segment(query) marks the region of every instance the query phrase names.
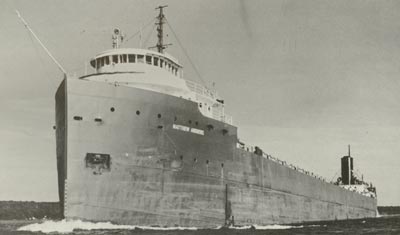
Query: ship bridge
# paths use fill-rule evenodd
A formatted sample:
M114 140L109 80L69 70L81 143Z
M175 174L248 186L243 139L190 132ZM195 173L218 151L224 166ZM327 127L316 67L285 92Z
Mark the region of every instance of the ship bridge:
M96 56L90 61L91 65L96 71L96 73L104 73L127 72L151 72L159 70L167 71L171 74L176 77L182 77L182 67L176 59L171 56L167 54L163 54L149 50L142 49L126 48L120 48L116 49L110 50L101 53Z
M134 87L171 95L196 102L201 113L206 116L232 125L232 118L224 113L224 101L218 96L217 92L193 81L183 79L183 66L179 63L177 59L166 53L161 53L146 49L130 48L115 48L100 53L90 60L90 64L95 71L95 73L81 77L83 79L111 83L115 85Z
M145 49L127 48L115 48L115 49L104 51L95 56L90 62L91 66L95 69L95 73L82 77L89 80L107 82L117 85L130 86L154 91L193 100L196 99L187 86L185 80L182 79L182 67L176 59L171 56Z

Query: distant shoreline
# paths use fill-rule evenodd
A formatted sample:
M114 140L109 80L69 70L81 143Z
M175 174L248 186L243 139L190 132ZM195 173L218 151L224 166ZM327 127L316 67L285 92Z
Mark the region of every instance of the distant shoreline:
M24 220L47 219L52 219L57 220L62 218L61 210L59 202L45 202L23 201L0 201L0 220Z
M63 218L59 202L46 202L24 201L0 201L0 220L23 220L46 219L50 219L57 220ZM379 215L384 216L400 216L400 206L378 206Z

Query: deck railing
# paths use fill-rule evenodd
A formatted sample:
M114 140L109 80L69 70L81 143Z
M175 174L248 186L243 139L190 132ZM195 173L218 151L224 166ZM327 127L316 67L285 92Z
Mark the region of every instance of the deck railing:
M199 95L211 98L212 100L216 100L218 96L216 91L214 91L202 85L192 81L186 80L185 79L186 84L190 90L194 92ZM223 108L213 108L212 113L212 118L223 122L231 125L233 124L233 120L232 116L228 115L225 113Z
M279 159L263 152L262 153L262 157L275 162L284 166L292 169L299 172L310 176L329 184L335 184L336 186L335 182L329 181L328 181L323 177L306 170L303 169L297 166L295 166L291 164L287 164L287 162ZM236 147L244 150L248 152L254 153L257 151L258 147L254 147L241 142L238 142ZM376 193L370 191L366 192L362 191L358 191L352 188L351 189L352 184L349 189L340 185L339 186L347 190L351 191L356 192L362 195L376 198Z
M189 89L197 94L204 96L210 97L213 99L217 98L217 92L215 91L213 91L204 86L193 81L187 80L185 80L186 84L189 88Z
M314 173L303 169L297 166L295 166L291 164L289 164L285 161L279 159L263 152L262 153L262 157L273 161L277 163L292 169L302 173L308 175L325 182L330 183L334 183L332 182L328 182L325 178ZM238 143L237 146L239 148L245 150L245 151L254 153L256 151L256 147L251 146L243 143Z

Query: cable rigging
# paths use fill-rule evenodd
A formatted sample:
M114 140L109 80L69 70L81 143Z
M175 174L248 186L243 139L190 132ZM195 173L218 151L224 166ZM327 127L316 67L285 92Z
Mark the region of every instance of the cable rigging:
M143 27L131 36L128 38L124 40L124 44L125 43L131 39L138 35L142 32L142 30L146 29L150 24L154 23L154 18L151 18ZM151 30L154 30L154 26L153 29Z
M160 7L155 8L160 10L160 14L156 18L158 21L154 24L152 29L144 42L144 45L146 45L150 38L154 30L155 26L157 26L158 36L159 39L157 45L153 47L148 48L150 49L153 48L157 48L158 53L163 53L163 51L167 46L172 44L163 44L163 24L166 23L174 36L179 46L182 50L196 74L199 79L204 86L206 86L206 83L199 71L193 62L187 51L184 47L176 33L172 27L163 13L162 9L168 6L158 6ZM131 39L142 33L142 30L146 29L150 24L154 23L154 18L151 18L142 28L128 38L124 40L124 44L125 43Z
M15 11L17 15L24 25L39 43L41 46L45 51L48 55L62 72L66 78L67 73L65 69L62 66L55 58L34 32L20 14L18 10Z
M203 84L204 85L206 86L206 84L200 73L192 61L185 48L184 48L177 35L170 24L169 23L169 22L166 18L166 22L168 26L173 34L177 41L179 46L180 46L183 51L189 62L193 68L195 72Z
M145 48L152 35L154 31L155 25L154 25L152 29L148 35L146 39L143 44L144 46Z

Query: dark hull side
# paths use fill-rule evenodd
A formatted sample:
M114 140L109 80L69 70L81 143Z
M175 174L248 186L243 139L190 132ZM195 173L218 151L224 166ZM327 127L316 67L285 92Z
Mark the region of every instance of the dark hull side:
M245 225L250 224L266 225L310 221L376 217L376 199L363 196L343 189L292 169L271 160L236 147L237 135L236 127L205 117L198 111L196 103L176 97L139 89L110 85L105 83L74 79L66 79L61 85L56 95L57 154L60 201L63 205L64 217L96 221L109 221L120 224L144 225L213 227L223 225L227 218L234 218L235 224Z

